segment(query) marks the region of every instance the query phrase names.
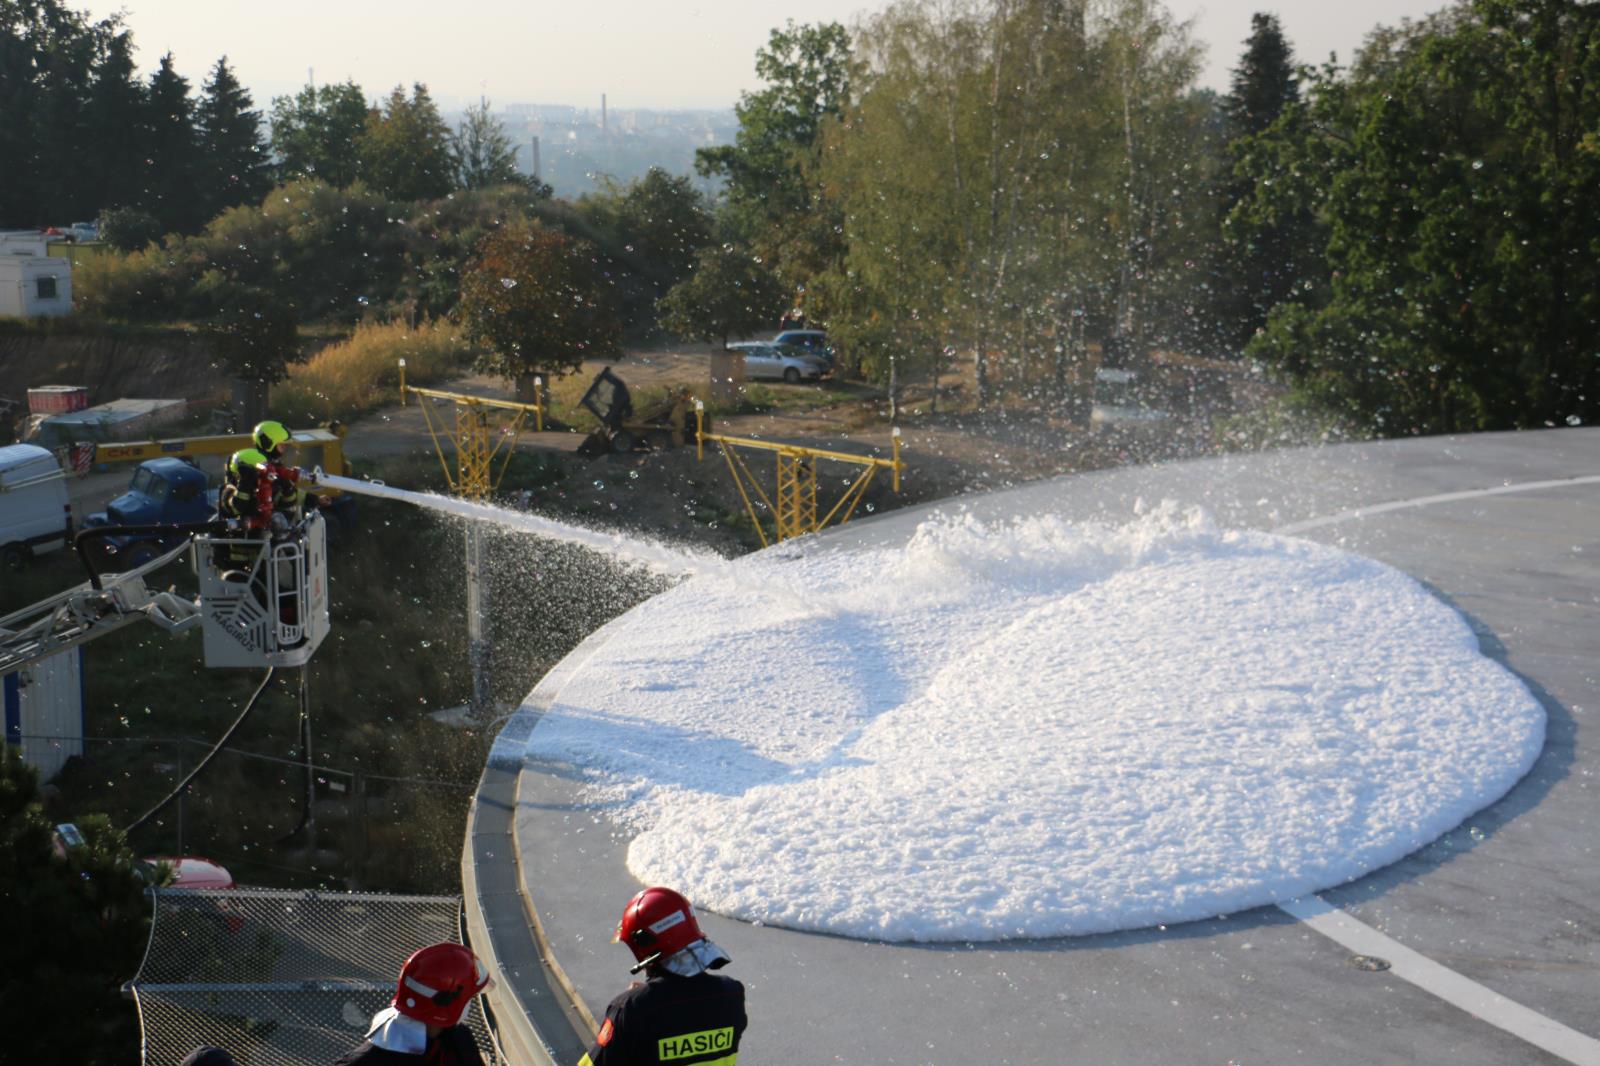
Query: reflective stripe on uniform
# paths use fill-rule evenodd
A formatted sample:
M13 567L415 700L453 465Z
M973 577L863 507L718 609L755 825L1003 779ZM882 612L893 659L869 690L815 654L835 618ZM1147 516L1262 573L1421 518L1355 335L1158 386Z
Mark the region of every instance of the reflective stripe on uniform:
M734 1052L716 1059L694 1064L694 1066L736 1066L738 1054ZM595 1066L587 1051L579 1060L576 1066Z
M708 1053L728 1050L733 1047L735 1039L735 1029L731 1026L660 1038L657 1042L658 1061L667 1062L690 1058Z

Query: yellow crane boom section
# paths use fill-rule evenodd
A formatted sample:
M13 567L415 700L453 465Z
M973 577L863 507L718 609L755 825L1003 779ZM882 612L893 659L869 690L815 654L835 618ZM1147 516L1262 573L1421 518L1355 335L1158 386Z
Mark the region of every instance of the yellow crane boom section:
M99 443L94 446L93 464L120 462L141 462L148 459L167 457L191 457L207 455L229 455L252 444L251 434L245 433L156 440ZM342 445L346 430L339 426L298 431L291 433L291 442L296 446L299 465L320 466L326 471L341 476L349 476L351 469L343 454Z

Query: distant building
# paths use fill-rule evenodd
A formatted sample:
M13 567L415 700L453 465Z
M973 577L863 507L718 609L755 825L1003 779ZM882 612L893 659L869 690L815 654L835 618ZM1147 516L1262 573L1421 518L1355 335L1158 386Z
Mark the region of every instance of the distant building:
M672 110L614 108L607 102L604 107L580 108L563 105L512 103L497 111L496 117L515 148L517 169L549 183L558 197L574 198L596 191L608 178L624 185L656 167L671 174L690 175L699 187L710 193L715 185L694 175L695 150L733 141L739 125L732 109ZM539 142L537 165L533 144Z

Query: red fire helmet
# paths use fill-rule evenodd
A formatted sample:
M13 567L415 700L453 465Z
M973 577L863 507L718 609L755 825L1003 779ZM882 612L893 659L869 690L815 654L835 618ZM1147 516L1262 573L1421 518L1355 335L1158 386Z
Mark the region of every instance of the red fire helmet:
M665 959L703 938L689 901L676 891L662 887L650 887L639 892L626 905L614 939L626 944L641 965L656 959Z
M456 1025L473 997L489 986L490 979L486 969L472 952L460 944L445 942L422 948L407 959L402 968L393 1005L400 1013L429 1025L446 1028Z

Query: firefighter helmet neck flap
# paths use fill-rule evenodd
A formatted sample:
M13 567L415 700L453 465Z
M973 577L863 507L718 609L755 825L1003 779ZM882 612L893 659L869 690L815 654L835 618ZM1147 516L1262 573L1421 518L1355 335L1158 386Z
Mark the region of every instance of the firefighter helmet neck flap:
M473 998L490 985L487 970L470 950L456 943L440 943L418 950L403 964L393 1005L400 1013L428 1025L444 1028L455 1026Z
M645 888L629 901L620 920L615 939L626 944L637 961L631 972L637 972L653 965L659 965L669 972L689 976L724 965L730 960L726 954L704 937L695 918L692 906L684 896L666 887Z

